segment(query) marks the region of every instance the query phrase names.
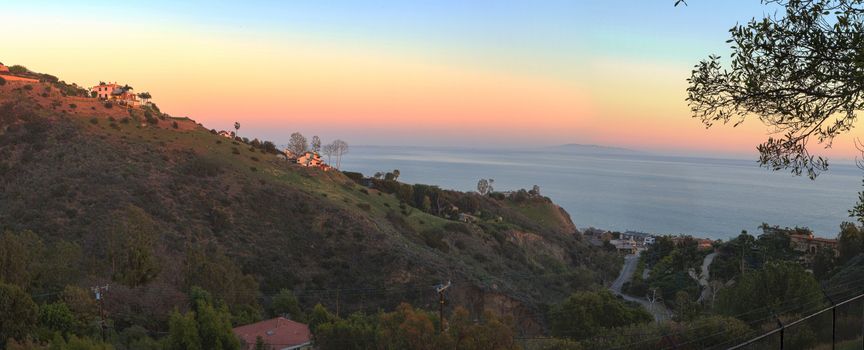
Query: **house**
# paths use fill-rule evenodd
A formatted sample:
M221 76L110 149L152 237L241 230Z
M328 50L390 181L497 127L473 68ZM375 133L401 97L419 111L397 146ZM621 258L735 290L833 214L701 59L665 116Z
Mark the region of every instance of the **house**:
M266 344L266 348L276 350L303 350L312 349L312 338L308 325L287 319L283 317L278 317L271 319L239 327L232 329L233 333L241 339L243 350L252 350L256 348L256 343L259 338Z
M320 167L323 163L318 153L312 152L307 151L302 155L296 158L296 162L301 165L309 167ZM290 159L290 154L289 157Z
M138 106L140 102L137 97L132 88L127 85L121 86L116 83L108 83L100 82L100 84L91 88L91 93L95 93L98 99L117 101L119 104L124 105Z
M709 239L698 239L697 242L697 249L700 250L709 250L713 249L713 241Z
M655 243L655 237L653 236L647 236L646 238L645 236L644 242L643 244L647 246L647 245L651 245Z
M838 243L836 239L831 239L816 237L811 233L806 234L790 234L789 236L792 249L803 254L800 261L806 265L811 265L819 252L823 250L830 249L835 257L839 256Z
M608 242L612 244L619 253L627 255L628 254L635 254L637 250L637 246L636 242L632 240L613 239Z
M233 139L235 134L234 132L224 131L226 130L222 130L218 132L218 135L226 138Z

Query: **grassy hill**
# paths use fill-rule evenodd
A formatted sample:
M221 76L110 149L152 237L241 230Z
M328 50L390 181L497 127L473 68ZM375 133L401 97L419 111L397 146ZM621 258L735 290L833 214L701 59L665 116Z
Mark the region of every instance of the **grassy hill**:
M221 137L192 120L171 117L155 109L130 109L79 96L60 83L27 84L10 81L0 87L0 231L32 231L47 245L66 241L80 248L81 255L67 276L67 283L87 287L96 283L112 283L118 286L112 297L127 299L106 305L114 315L136 314L135 305L147 313L126 318L127 323L153 322L156 328L191 285L200 285L232 304L244 304L254 314L281 288L293 289L305 307L321 302L333 310L338 302L342 312L388 308L403 300L425 307L436 307L437 299L431 285L452 279L449 305L464 305L477 314L484 309L513 314L527 328L537 327L539 310L576 290L591 288L613 279L619 266L616 255L588 247L566 213L545 197L522 201L448 191L443 199L457 203L467 197L477 201L482 215L477 223L461 223L408 206L393 195L361 186L339 172L300 167L244 143ZM122 254L138 231L152 234L152 243L142 245L155 258L156 267L134 284L121 274ZM30 293L50 295L63 285L30 287Z

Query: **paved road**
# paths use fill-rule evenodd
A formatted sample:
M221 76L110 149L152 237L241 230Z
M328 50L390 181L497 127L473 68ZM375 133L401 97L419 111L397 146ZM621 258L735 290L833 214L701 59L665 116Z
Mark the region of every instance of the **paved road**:
M711 297L712 292L711 287L709 283L710 279L710 266L717 254L715 251L705 256L701 268L701 273L697 281L702 287L702 291L698 300L700 302L704 301Z
M629 255L625 256L625 261L622 267L621 271L616 279L612 284L610 288L615 294L621 294L621 290L624 284L632 279L634 273L637 265L640 252L633 255Z
M639 251L634 255L625 256L625 261L623 266L619 275L610 287L610 289L613 293L622 297L623 299L641 304L646 310L654 316L655 321L662 321L670 318L670 311L660 302L656 303L652 303L643 298L638 298L621 293L621 289L625 283L631 280L635 271L639 258Z

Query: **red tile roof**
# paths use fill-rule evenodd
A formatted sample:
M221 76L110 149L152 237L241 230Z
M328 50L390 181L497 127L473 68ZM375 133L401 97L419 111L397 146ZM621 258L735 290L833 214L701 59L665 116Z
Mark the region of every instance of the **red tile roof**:
M275 349L281 349L311 342L311 333L307 325L281 317L271 319L238 327L233 329L233 332L244 341L246 345L246 349L254 349L257 337L261 337L265 343L271 346Z

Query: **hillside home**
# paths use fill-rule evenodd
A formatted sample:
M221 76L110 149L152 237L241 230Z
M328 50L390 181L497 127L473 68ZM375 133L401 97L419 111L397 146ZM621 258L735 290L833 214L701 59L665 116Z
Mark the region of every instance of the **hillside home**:
M631 240L613 239L608 242L613 245L620 254L628 255L629 254L635 254L637 250L637 245L635 241Z
M218 135L226 138L233 139L235 134L234 132L231 132L223 130L218 132Z
M836 239L831 239L816 237L811 233L807 234L793 234L789 235L790 241L790 245L795 251L803 253L800 261L806 265L812 264L816 256L820 251L828 249L831 250L835 257L839 255L838 244Z
M123 105L139 106L139 102L138 98L131 87L118 85L117 83L108 83L100 82L100 84L91 88L91 92L95 92L98 99L109 100L116 101Z
M297 158L297 164L309 167L319 167L323 165L323 161L321 159L319 154L317 153L307 151L302 155ZM290 159L290 154L289 157Z
M308 325L290 320L283 317L278 317L271 319L239 327L232 329L233 333L241 339L243 350L252 350L256 348L256 343L258 338L262 339L267 349L280 350L303 350L312 349L312 337Z

